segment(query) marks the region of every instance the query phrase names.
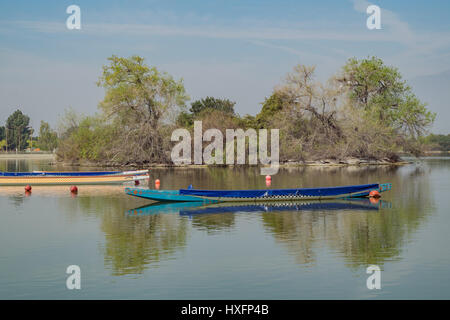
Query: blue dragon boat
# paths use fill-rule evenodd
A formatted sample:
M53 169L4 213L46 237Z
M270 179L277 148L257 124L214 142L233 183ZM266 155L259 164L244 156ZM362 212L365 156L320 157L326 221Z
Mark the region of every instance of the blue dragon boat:
M250 201L287 201L310 200L343 199L347 198L368 197L371 191L385 192L393 188L389 182L382 184L372 184L332 187L314 188L278 189L240 190L197 190L192 188L176 190L159 190L140 188L125 188L125 193L129 195L156 201L169 202L192 202L215 203L223 202Z

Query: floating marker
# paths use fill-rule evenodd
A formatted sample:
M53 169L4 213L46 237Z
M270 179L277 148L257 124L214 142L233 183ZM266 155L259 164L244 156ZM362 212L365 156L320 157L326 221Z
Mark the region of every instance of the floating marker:
M265 181L270 180L271 180L271 176L270 175L266 175L265 179L267 180Z
M373 190L369 193L369 197L374 198L380 198L381 196L379 192L375 190Z
M26 185L25 187L25 191L27 192L31 192L32 188L30 185Z
M71 186L70 188L70 192L74 194L76 194L78 192L78 188L75 186Z
M155 181L155 188L158 189L160 188L160 181L161 180L157 179Z

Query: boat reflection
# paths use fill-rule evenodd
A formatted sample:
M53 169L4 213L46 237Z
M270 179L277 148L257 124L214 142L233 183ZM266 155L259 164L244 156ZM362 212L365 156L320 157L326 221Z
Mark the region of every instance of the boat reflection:
M177 202L163 203L159 202L155 203L149 205L143 206L126 211L126 215L133 216L143 216L159 214L168 214L179 213L181 209L188 208L192 208L201 207L204 205L203 202Z
M127 211L125 215L134 216L142 216L160 214L178 214L182 216L188 216L202 214L215 214L226 213L249 212L265 212L288 211L315 211L360 210L378 211L381 208L390 208L392 203L381 200L365 199L349 199L347 200L313 201L283 202L263 202L257 203L253 202L231 203L205 204L201 202L188 202L162 203L157 203L132 209Z

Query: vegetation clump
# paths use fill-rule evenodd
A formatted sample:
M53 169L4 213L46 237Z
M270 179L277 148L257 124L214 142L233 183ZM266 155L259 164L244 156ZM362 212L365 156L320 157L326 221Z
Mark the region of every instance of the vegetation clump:
M438 135L425 136L436 116L417 98L396 68L386 66L380 58L349 59L339 72L323 84L316 80L314 66L297 65L262 103L261 111L254 116L249 115L241 116L233 109L236 103L228 99L208 97L191 102L189 110L186 104L189 99L181 79L176 81L172 76L144 63L144 59L138 56L127 58L112 56L104 67L97 84L105 89L104 99L99 103L99 112L93 116L78 115L72 110L67 111L56 134L45 121L41 123L37 145L44 150L56 150L59 160L72 162L87 161L125 165L132 164L171 163L170 154L173 143L169 140L173 130L180 127L193 130L194 121L201 120L203 129L216 128L224 134L226 129L268 129L275 128L280 130L280 161L311 161L327 159L341 160L350 158L397 161L400 153L404 152L418 156L425 149L449 150L448 136ZM17 110L8 120L6 128L0 128L0 142L8 134L8 149L15 148L24 149L30 136L29 118Z

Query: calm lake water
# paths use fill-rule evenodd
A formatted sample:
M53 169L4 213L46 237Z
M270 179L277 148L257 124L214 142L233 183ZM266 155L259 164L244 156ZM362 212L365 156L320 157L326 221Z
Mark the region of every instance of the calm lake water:
M450 157L416 159L414 164L398 167L298 168L280 170L273 178L271 188L312 187L391 182L394 189L384 194L380 202L374 204L367 201L309 203L287 206L193 207L172 205L144 207L151 202L124 195L123 187L80 186L78 196L70 196L69 187L34 187L31 195L25 195L22 187L0 187L0 299L394 299L450 299ZM257 168L207 169L151 169L151 179L161 179L161 189L183 188L191 184L196 188L265 188L265 180ZM67 169L48 166L46 161L0 160L0 171L58 170ZM66 285L66 267L77 264L81 269L81 290L67 290ZM381 290L369 290L366 285L368 265L378 265L381 269Z

